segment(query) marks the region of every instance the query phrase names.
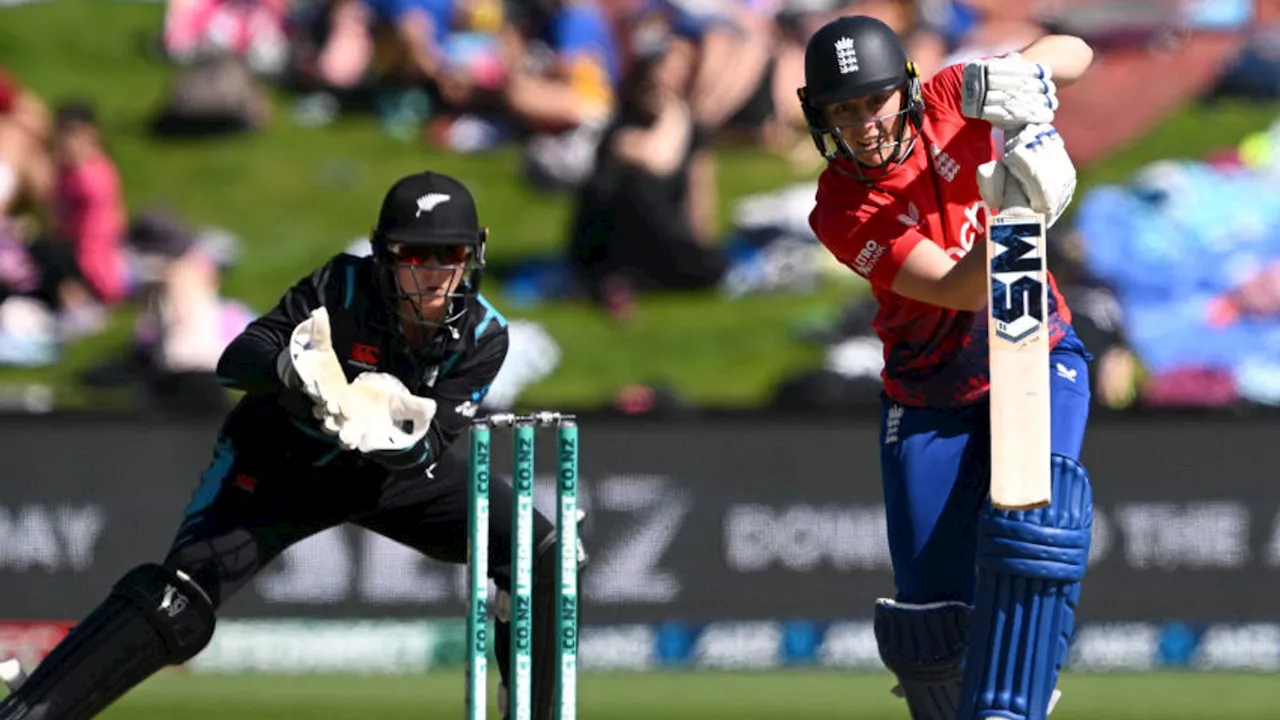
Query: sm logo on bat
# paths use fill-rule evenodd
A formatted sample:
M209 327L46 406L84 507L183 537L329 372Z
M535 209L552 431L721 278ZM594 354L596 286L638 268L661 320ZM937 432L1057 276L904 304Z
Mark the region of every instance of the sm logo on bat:
M989 306L997 337L1009 343L1017 343L1040 330L1045 323L1046 285L1047 280L1045 262L1042 250L1042 224L1033 221L1004 224L993 224L989 230L994 254L989 260L991 272Z

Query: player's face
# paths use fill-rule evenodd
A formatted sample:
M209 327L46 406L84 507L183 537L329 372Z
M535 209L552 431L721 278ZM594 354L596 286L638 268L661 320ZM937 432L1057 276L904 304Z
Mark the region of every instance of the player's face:
M396 259L396 278L401 294L402 313L410 317L416 314L425 320L438 320L446 311L450 295L456 291L463 279L470 250L468 245L393 245L390 249Z
M897 89L854 98L825 106L824 113L828 126L838 128L854 154L855 160L866 167L879 167L884 165L892 158L903 117L900 113L903 90Z

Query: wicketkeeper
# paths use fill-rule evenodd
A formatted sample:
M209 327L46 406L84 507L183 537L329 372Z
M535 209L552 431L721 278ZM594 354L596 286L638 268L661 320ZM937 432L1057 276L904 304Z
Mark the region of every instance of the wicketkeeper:
M161 668L190 661L210 642L220 606L293 542L349 521L449 563L467 561L468 471L464 448L452 446L468 427L509 349L506 319L479 293L487 239L470 192L456 179L428 172L399 179L386 194L371 240L372 256L339 255L289 289L273 310L258 319L224 351L217 372L226 385L246 392L218 432L212 458L161 563L142 564L125 573L101 602L0 705L0 720L75 720L94 716ZM535 516L533 718L551 718L555 680L555 527L545 515ZM490 574L502 592L510 592L512 489L495 482L491 487ZM504 689L509 678L509 629L499 617L495 647Z

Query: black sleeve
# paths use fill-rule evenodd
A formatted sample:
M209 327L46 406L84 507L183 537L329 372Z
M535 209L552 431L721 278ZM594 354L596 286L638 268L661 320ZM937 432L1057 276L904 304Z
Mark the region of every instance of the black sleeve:
M509 339L506 327L493 323L467 355L449 367L437 384L421 394L437 401L436 415L426 435L415 445L402 451L369 453L371 457L389 470L406 471L424 468L435 463L467 429L504 361L508 350Z
M272 310L254 321L228 345L221 356L216 370L218 379L223 385L252 394L269 394L285 389L277 371L278 355L287 348L291 334L296 326L308 318L311 312L324 304L325 289L331 275L332 261L299 281L287 291Z

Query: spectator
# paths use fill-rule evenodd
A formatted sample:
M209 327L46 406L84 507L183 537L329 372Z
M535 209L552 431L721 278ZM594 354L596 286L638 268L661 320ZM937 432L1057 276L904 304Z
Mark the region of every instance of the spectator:
M710 244L711 236L696 226L691 211L699 204L689 199L700 190L695 171L698 155L705 150L690 107L681 91L687 84L678 64L659 63L665 43L648 52L631 70L624 86L618 118L606 129L595 169L578 194L569 247L570 262L591 298L604 303L615 314L626 315L632 290L665 289L702 289L717 285L728 264L718 248Z
M454 32L445 39L439 85L440 95L446 106L455 111L500 111L503 106L507 71L501 34L505 21L505 11L499 0L459 0Z
M374 68L381 44L384 68L392 74L411 77L420 82L434 84L438 74L441 40L450 28L453 2L449 0L336 0L328 4L327 34L317 60L317 71L324 84L336 89L349 89L363 81Z
M921 68L926 77L942 67L984 56L1004 54L1025 47L1046 33L1045 26L1038 20L1036 4L1024 1L996 0L964 0L955 4L963 6L956 11L962 19L949 28L947 52L934 67Z
M451 35L464 30L495 30L501 11L490 7L494 0L333 0L327 4L320 30L323 35L312 70L323 87L336 90L351 90L375 76L378 82L424 86L439 98L458 109L467 105L469 85L460 82L448 72Z
M53 143L54 156L57 167L54 192L53 217L56 234L71 245L81 273L98 300L109 305L123 300L130 289L121 243L128 219L116 165L106 152L95 112L89 104L71 100L56 109Z
M688 77L690 102L697 124L708 131L717 131L729 124L748 133L758 133L774 116L772 88L775 20L782 3L773 0L640 0L644 4L635 17L625 20L629 29L649 25L665 29L671 36L673 54L681 58L678 62L689 65L679 70ZM624 3L630 0L609 0Z
M52 170L45 147L49 129L49 115L46 107L39 97L21 84L17 78L0 68L0 219L15 214L22 205L41 207L48 203L52 186Z
M730 0L721 11L693 17L681 24L695 27L699 32L694 37L699 46L699 62L693 81L691 100L699 124L710 129L718 128L731 121L759 91L764 90L763 98L773 99L770 92L774 57L773 34L780 3L770 0ZM772 102L762 112L740 119L733 124L760 127L774 116ZM733 68L734 72L725 72L726 68Z
M166 56L179 64L188 64L207 55L229 54L242 60L257 74L275 75L284 70L289 51L286 33L288 0L165 0L166 5L161 38L161 45Z
M591 0L540 0L525 4L525 13L509 28L512 56L519 59L509 79L506 94L509 109L516 119L533 132L559 132L607 117L614 108L616 87L621 74L621 57L609 20L599 5Z
M185 66L170 79L162 100L151 119L151 131L158 137L212 138L257 131L269 124L272 118L272 107L265 89L246 61L234 53L205 53Z
M538 185L553 187L576 186L589 174L601 132L615 110L623 60L610 15L593 0L525 0L503 37L512 63L505 88L505 111L521 131L529 137L526 148L526 166L530 179ZM626 8L610 6L617 18Z
M0 303L11 297L24 298L35 302L56 319L50 341L68 342L97 332L106 324L102 308L86 285L70 248L63 242L40 233L34 220L28 217L20 219L0 219Z
M357 0L319 0L302 6L290 18L293 56L291 64L295 79L303 90L318 92L351 90L364 82L370 73L373 56L374 15L367 6Z
M137 319L133 359L144 383L150 388L153 399L169 410L198 413L225 410L227 399L215 375L217 361L224 349L255 317L255 313L239 302L224 298L220 291L222 267L205 235L197 232L167 212L153 210L141 214L129 228L128 244L138 260L142 311Z

